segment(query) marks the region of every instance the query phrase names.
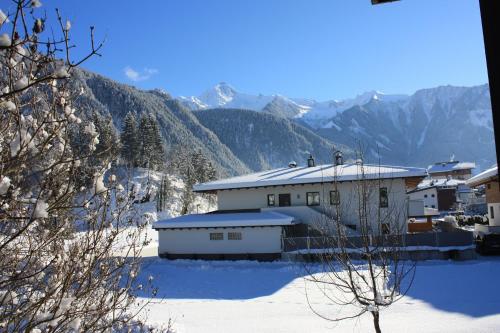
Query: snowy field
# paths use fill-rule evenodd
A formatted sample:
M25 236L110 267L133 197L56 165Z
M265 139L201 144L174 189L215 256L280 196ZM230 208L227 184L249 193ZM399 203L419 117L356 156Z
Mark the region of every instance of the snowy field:
M155 276L155 283L160 289L147 310L148 321L152 323L166 322L170 317L173 321L175 331L180 333L219 332L372 332L371 315L365 315L360 319L334 323L321 319L312 312L307 303L306 291L315 309L325 315L334 315L345 309L329 304L317 287L304 279L304 270L301 264L284 262L266 263L247 261L230 262L188 261L172 261L146 256L142 274L145 279L150 275ZM380 314L383 332L500 332L500 326L500 258L487 257L478 260L461 262L443 261L433 261L423 262L418 265L416 279L408 295Z
M339 314L349 314L350 309L330 304L314 284L305 281L305 272L302 264L285 262L263 263L248 261L171 261L157 258L157 232L148 228L146 237L152 241L143 251L144 262L140 278L146 280L151 274L159 291L143 314L150 323L166 324L171 318L176 333L271 332L373 332L371 316L366 314L362 318L335 323L324 320L313 313L307 304L306 292L315 310L326 316L334 317ZM484 257L478 260L461 262L449 261L428 261L419 263L414 283L407 296L381 313L381 324L383 332L500 332L500 257ZM150 222L179 215L182 182L172 177L173 193L166 212L156 213L154 202L137 205L136 210ZM154 191L160 179L159 175L138 170L132 179L141 192L145 190L146 177L152 182ZM211 209L206 200L196 198L200 213ZM316 266L315 271L321 274L320 267Z

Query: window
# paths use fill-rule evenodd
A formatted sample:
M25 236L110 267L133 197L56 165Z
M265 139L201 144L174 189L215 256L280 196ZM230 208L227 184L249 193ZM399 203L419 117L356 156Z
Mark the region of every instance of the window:
M426 194L424 194L424 198L427 198L429 196Z
M493 219L494 219L494 207L492 206L490 206L490 218Z
M491 183L488 183L487 185L487 189L491 189Z
M433 194L430 196L434 198L435 196L435 194Z
M432 208L435 208L435 205L432 205Z
M228 240L242 240L242 233L240 232L228 232Z
M279 206L282 207L287 206L291 206L291 194L287 193L289 194L279 194Z
M379 189L379 203L381 208L385 208L388 207L388 192L386 187L383 187Z
M340 199L339 194L337 190L333 190L335 191L330 191L330 204L333 205L339 205L340 203Z
M307 205L310 206L316 206L320 205L320 197L319 192L308 192L306 193L307 197Z
M210 240L215 240L213 241L222 240L224 239L223 234L224 233L210 233Z
M381 227L382 234L390 234L390 224L388 223L383 223L382 222Z
M267 202L268 206L275 206L275 195L273 194L268 194L267 197Z

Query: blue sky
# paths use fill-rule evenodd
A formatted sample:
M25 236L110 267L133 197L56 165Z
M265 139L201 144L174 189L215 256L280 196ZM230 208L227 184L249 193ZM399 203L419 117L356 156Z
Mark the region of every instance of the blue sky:
M368 90L378 90L389 93L411 93L418 89L447 84L458 85L475 85L487 82L487 76L478 0L407 0L373 7L370 0L202 0L133 1L87 0L83 1L41 0L49 14L56 5L72 22L72 33L78 48L75 53L83 52L88 41L87 30L90 25L95 25L97 38L107 37L102 57L91 60L83 66L118 81L146 89L161 88L175 95L197 95L220 81L228 82L238 90L251 93L280 94L292 97L303 97L321 100L351 97ZM1 8L9 7L10 1L0 0Z

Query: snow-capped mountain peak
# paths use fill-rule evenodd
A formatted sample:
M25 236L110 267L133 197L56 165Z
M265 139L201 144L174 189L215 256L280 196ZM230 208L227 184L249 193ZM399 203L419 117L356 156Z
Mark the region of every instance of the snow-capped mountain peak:
M332 117L339 113L356 105L363 105L373 100L386 101L395 101L408 97L404 95L388 95L376 90L366 92L357 96L353 99L337 100L334 99L326 101L320 102L313 99L303 98L291 98L277 94L270 95L241 93L229 84L225 82L221 82L198 96L184 97L178 98L184 105L193 110L200 110L214 108L232 108L247 109L257 111L264 111L289 118L301 118L314 127L321 127Z
M235 95L239 94L234 88L225 82L221 82L216 85L212 88L206 91L201 95L197 99L209 107L217 106L221 107L224 106L232 101Z

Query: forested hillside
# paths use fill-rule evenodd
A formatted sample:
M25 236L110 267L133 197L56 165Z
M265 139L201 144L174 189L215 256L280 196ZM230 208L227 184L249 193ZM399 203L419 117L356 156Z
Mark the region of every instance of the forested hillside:
M271 168L287 166L290 161L294 161L303 165L311 152L316 159L317 163L331 163L333 154L334 144L294 121L267 113L261 113L247 110L231 109L214 109L195 112L196 116L203 125L213 131L231 150L235 155L253 170L263 170ZM336 145L336 149L342 149L345 155L349 156L351 151L346 145Z

